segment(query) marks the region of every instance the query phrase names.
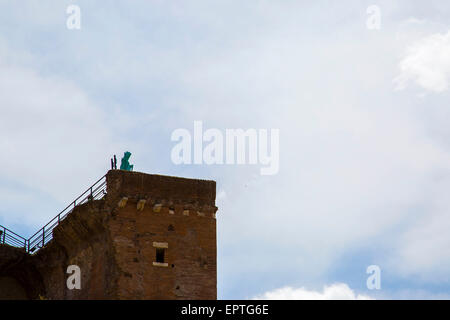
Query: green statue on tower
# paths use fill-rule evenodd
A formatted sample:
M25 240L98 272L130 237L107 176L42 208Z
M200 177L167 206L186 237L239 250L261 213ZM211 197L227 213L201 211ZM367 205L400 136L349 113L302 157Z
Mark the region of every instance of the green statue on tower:
M121 160L120 170L131 171L133 171L133 164L132 166L129 162L130 156L131 158L131 153L128 151L127 150L124 154L124 156Z

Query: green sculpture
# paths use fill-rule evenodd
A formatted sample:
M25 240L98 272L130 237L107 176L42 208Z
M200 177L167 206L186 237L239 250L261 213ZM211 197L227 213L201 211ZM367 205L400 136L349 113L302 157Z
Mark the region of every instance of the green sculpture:
M121 164L120 169L122 170L129 171L133 171L133 165L130 165L129 160L131 156L131 153L127 151L124 153L124 157L121 160Z

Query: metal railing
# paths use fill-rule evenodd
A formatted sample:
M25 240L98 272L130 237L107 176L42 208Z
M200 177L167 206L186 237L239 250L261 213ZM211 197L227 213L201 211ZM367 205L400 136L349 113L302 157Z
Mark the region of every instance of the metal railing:
M17 247L23 247L27 252L32 253L36 252L43 247L50 241L53 239L53 230L62 220L66 218L69 213L77 206L93 200L97 200L103 198L106 194L106 175L101 178L71 203L41 229L28 239L27 239L0 225L0 244L6 244Z
M26 249L28 240L19 235L12 231L7 228L0 225L0 244L5 244L16 247L21 247Z

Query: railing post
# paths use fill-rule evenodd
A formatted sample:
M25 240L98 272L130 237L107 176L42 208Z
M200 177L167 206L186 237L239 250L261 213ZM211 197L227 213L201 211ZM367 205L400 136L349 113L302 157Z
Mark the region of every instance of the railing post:
M42 247L44 247L45 243L45 227L43 227L42 232Z
M2 239L2 243L5 244L6 230L7 229L3 228Z

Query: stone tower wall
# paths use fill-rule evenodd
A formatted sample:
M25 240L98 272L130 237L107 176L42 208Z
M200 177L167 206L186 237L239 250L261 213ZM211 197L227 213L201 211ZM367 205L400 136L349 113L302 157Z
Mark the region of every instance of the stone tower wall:
M40 296L49 299L217 299L216 230L215 182L114 170L107 173L107 194L104 199L91 201L75 208L53 231L53 240L45 247L33 255L24 254L14 263L14 267L2 273L0 267L0 277L10 277L2 281L12 286L14 278L26 290L28 298L34 299ZM68 276L66 272L68 265L78 265L81 271L81 289L68 290L66 283Z

